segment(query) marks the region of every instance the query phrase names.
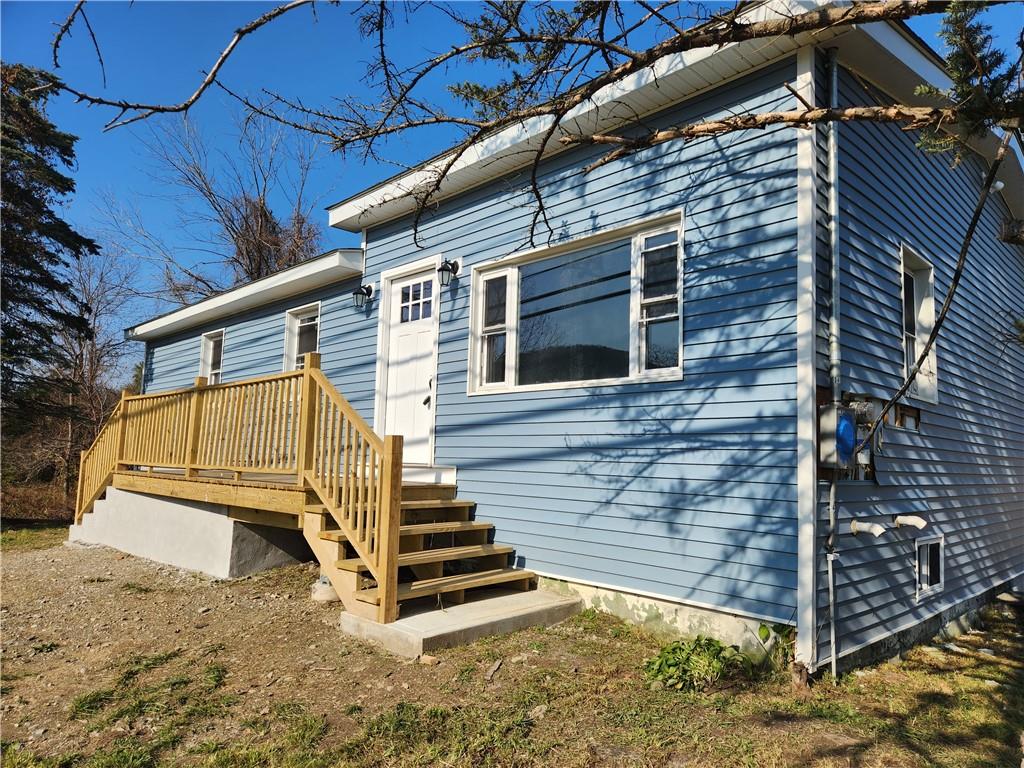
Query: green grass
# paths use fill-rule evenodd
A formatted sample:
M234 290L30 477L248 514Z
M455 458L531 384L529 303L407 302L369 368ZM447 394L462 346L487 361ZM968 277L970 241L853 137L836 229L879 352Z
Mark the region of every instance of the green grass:
M1019 735L1024 729L1024 615L992 610L986 635L958 639L965 653L949 653L940 647L912 650L902 662L882 664L838 681L820 680L809 690L794 695L787 680L769 677L704 692L651 689L642 665L660 646L656 639L596 611L544 631L532 630L442 653L440 666L405 665L380 655L362 678L343 678L330 696L311 704L284 699L254 715L251 707L268 703L265 697L239 699L228 692L235 673L245 688L246 672L225 664L217 640L193 650L177 649L130 656L108 671L109 683L72 701L70 729L104 736L77 740L91 753L77 756L37 756L24 747L5 745L1 768L154 768L181 764L206 768L514 768L589 768L592 764L657 766L679 763L693 766L781 768L795 764L957 768L1020 765ZM392 687L375 689L357 704L347 693L362 693L365 682L379 681L383 670ZM497 657L505 662L492 681L484 681L484 673ZM979 653L979 647L995 648L995 657ZM110 732L128 732L111 743Z
M3 529L0 533L0 548L6 552L24 552L50 548L59 546L68 538L68 525L63 523L52 523L48 522L35 524L23 523L13 523L4 521Z

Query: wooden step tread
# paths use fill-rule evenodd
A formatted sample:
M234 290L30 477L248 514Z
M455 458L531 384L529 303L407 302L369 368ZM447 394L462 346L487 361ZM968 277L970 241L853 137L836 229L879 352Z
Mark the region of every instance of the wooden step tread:
M416 500L402 501L401 505L402 509L417 509L466 508L475 506L476 502L468 500L457 499L451 500L438 500L430 499L428 500Z
M506 545L484 544L425 550L398 554L397 561L399 566L421 565L425 564L511 553L515 548ZM338 560L335 564L338 569L360 572L368 570L360 557Z
M399 601L473 588L534 579L535 575L532 571L510 568L505 568L470 574L464 574L404 583L398 586L397 598ZM355 597L360 601L379 605L378 588L374 587L354 592Z
M473 521L446 521L442 522L404 525L400 527L400 535L404 536L438 534L456 533L489 530L494 527L492 523ZM347 537L339 530L332 530L319 533L319 538L336 542L343 542Z
M464 508L469 508L475 506L475 502L467 500L451 500L430 499L426 500L417 500L401 501L401 508L405 510L459 509ZM328 513L327 507L322 504L305 504L304 511L310 513L323 515ZM355 505L358 507L363 505Z

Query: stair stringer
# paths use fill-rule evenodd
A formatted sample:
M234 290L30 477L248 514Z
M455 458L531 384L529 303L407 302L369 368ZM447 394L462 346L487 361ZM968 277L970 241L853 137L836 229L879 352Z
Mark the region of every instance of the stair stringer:
M322 572L326 576L337 593L346 610L365 619L376 621L377 607L355 599L355 594L363 585L364 578L358 573L343 570L336 567L335 563L342 558L344 543L320 539L320 533L326 530L325 514L313 512L303 512L303 535L320 564Z

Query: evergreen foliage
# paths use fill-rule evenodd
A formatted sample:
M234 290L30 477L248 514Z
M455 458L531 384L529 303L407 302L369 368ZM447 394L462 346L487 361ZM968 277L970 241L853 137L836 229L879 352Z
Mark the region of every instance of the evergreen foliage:
M70 329L87 337L90 332L84 305L78 300L63 273L73 259L98 252L97 243L75 231L62 217L56 208L75 190L74 180L63 172L74 167L76 137L60 130L45 115L53 77L43 71L18 64L2 66L2 127L0 131L2 162L2 217L0 221L0 246L2 253L2 282L0 286L2 329L0 336L0 375L2 379L2 409L4 430L8 435L26 430L41 413L53 414L71 385L57 372L67 367L56 341L58 329Z

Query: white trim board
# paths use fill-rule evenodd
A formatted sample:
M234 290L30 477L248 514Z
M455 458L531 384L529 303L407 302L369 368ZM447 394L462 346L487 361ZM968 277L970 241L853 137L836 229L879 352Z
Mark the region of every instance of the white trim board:
M796 659L813 671L816 661L816 545L818 447L817 442L816 353L816 238L817 166L816 129L797 131L798 198L797 203L797 384L797 514L798 536ZM815 48L808 46L799 51L796 89L809 104L817 104L815 90Z
M124 330L126 340L146 341L164 336L265 305L273 301L296 295L362 274L362 252L357 249L338 249L262 279L238 287L183 308L149 320Z

